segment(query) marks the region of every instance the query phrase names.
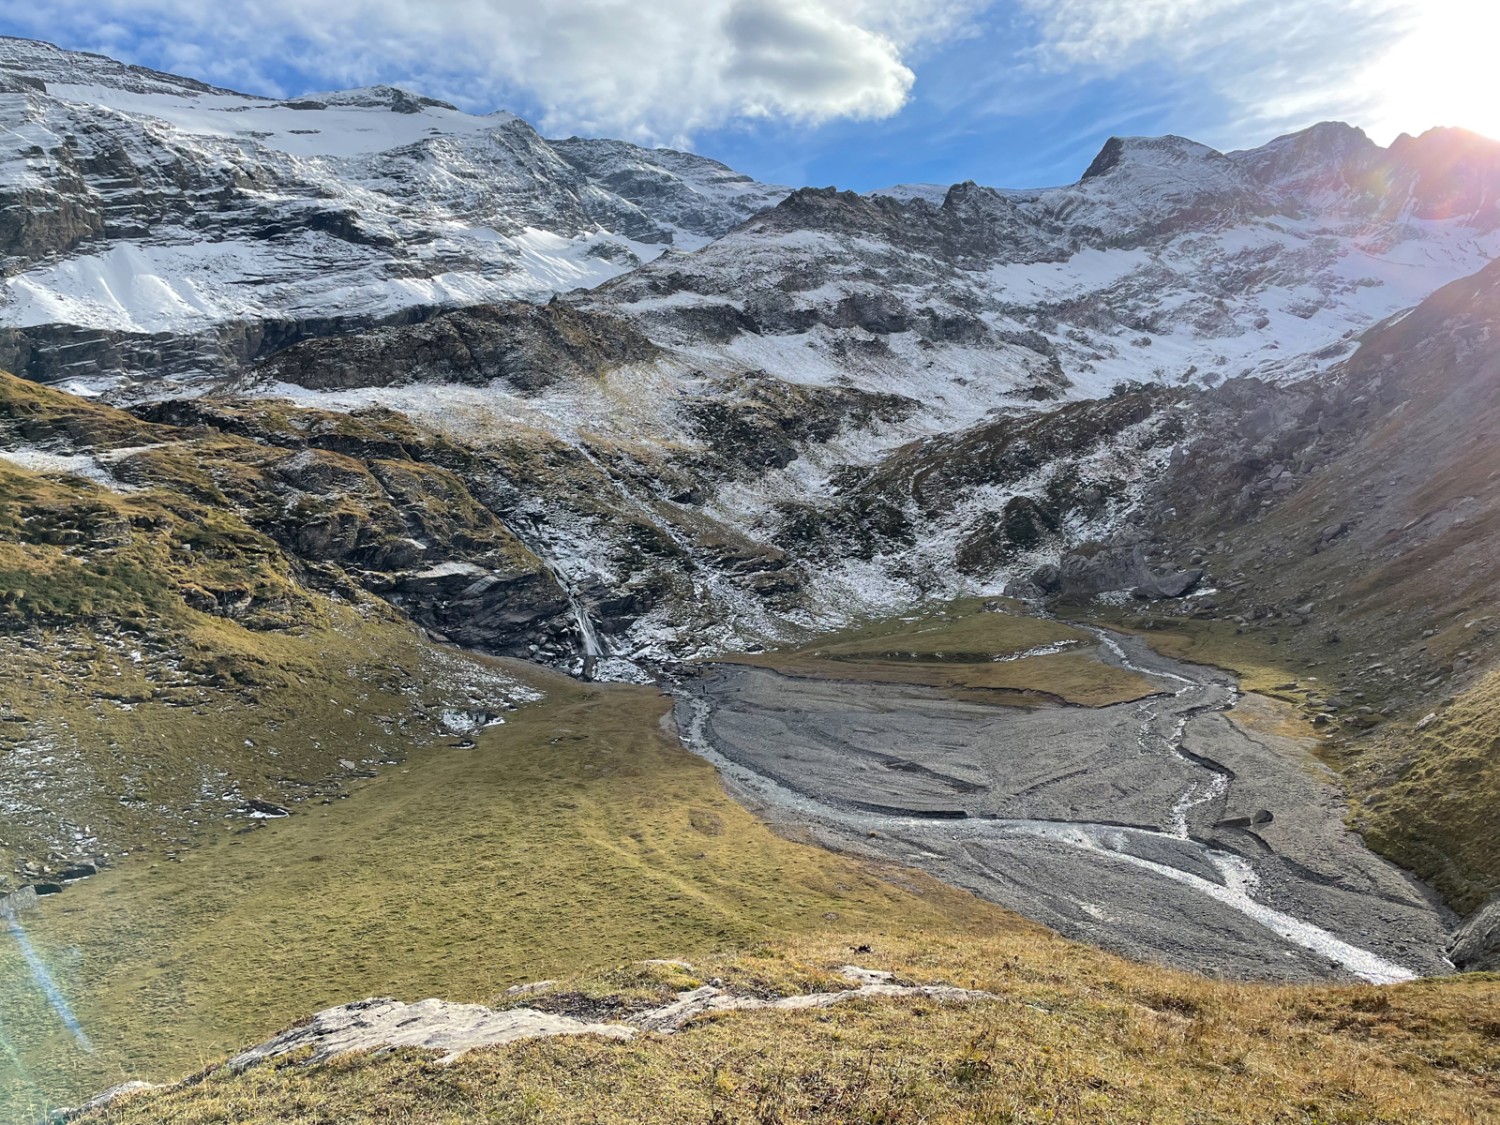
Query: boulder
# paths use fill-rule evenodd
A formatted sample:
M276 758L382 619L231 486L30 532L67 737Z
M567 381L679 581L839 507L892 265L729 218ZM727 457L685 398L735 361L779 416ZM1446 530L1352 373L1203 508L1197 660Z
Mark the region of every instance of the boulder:
M1245 829L1262 826L1273 822L1274 816L1269 810L1261 809L1251 815L1228 817L1215 822L1213 827L1218 828Z
M1136 586L1132 592L1133 597L1143 600L1151 600L1183 597L1196 587L1203 577L1204 572L1200 567L1152 577Z

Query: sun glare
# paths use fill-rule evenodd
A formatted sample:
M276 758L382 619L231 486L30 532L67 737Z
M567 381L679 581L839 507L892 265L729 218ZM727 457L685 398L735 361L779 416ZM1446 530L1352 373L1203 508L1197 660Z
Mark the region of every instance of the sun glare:
M1491 0L1408 0L1406 15L1412 30L1369 72L1370 94L1380 116L1371 129L1378 140L1388 141L1400 132L1418 133L1436 125L1460 126L1500 140L1500 90L1495 77L1495 50L1500 41L1500 5Z

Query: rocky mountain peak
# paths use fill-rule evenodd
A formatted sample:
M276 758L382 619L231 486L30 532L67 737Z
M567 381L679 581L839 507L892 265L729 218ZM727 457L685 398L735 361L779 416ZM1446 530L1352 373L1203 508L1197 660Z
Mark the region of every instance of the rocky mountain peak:
M47 85L65 88L95 86L123 93L170 95L192 97L207 94L229 94L234 93L191 78L161 72L116 60L97 53L65 50L49 42L0 35L0 74L30 78Z
M292 103L301 108L336 106L367 108L386 108L398 113L409 114L421 113L425 109L439 109L460 112L455 105L402 88L388 85L376 85L368 87L310 95L297 99Z
M1442 127L1429 130L1416 137L1404 134L1393 142L1386 154L1386 171L1395 187L1404 187L1409 195L1412 217L1433 220L1464 219L1485 230L1500 226L1500 142L1463 129Z
M1231 153L1229 157L1258 182L1282 191L1305 192L1334 178L1344 183L1354 183L1357 169L1375 159L1380 148L1359 129L1342 122L1323 122L1302 130L1281 136L1256 149Z
M1159 137L1110 137L1083 174L1080 183L1111 173L1122 165L1164 167L1177 167L1199 163L1211 164L1225 159L1223 155L1210 147L1178 136L1168 135Z
M621 141L572 137L548 142L552 149L591 181L647 212L668 218L673 229L668 240L693 245L722 234L759 211L774 205L788 194L788 187L762 184L709 157L665 148L644 148Z

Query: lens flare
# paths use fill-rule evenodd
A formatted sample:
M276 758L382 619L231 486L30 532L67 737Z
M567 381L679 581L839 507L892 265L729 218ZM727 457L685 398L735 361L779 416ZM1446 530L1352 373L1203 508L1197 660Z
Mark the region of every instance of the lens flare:
M74 1036L83 1050L92 1052L92 1044L40 954L34 948L14 914L5 919L9 930L16 942L31 971L33 978L62 1022Z
M1500 96L1496 88L1494 55L1500 40L1500 5L1490 0L1407 0L1402 13L1409 29L1365 75L1366 92L1378 111L1369 131L1385 142L1401 132L1419 133L1435 125L1459 126L1500 140Z

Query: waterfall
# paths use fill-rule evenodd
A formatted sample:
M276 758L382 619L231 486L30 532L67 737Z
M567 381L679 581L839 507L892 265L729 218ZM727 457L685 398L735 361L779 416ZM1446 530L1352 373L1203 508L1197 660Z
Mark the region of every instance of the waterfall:
M598 634L581 600L570 586L564 585L570 606L582 638L585 658L596 658L605 654Z
M539 530L533 521L530 535L524 535L516 524L510 524L511 531L531 553L535 555L548 575L564 594L581 639L582 677L586 680L592 680L597 660L607 654L607 649L594 624L583 601L572 583L541 548Z
M551 561L539 555L544 567L553 580L564 593L580 635L582 651L582 679L592 680L598 659L607 654L605 647L583 602L574 587Z

